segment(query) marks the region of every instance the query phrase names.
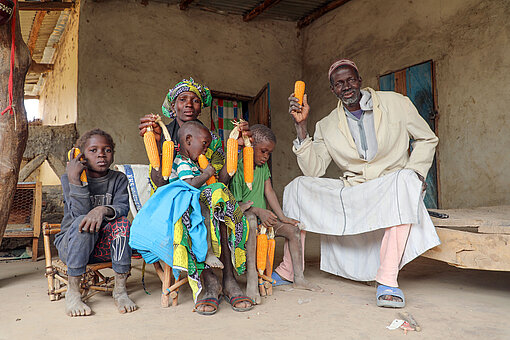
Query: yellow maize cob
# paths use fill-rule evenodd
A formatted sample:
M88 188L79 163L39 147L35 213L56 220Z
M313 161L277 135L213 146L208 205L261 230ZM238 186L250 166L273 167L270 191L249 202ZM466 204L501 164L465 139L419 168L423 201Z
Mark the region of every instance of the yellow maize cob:
M169 140L165 140L163 143L162 158L162 165L161 163L162 171L162 177L166 180L168 179L171 173L172 169L173 161L174 149L174 145L173 141Z
M252 189L252 185L254 177L254 151L252 147L250 146L245 146L243 149L243 165L244 177L246 184L251 191Z
M76 158L81 152L79 148L75 147L74 150L74 154L71 159L71 154L73 149L69 150L68 155L68 159L71 160L72 158ZM87 171L83 170L80 176L80 179L82 183L86 183L88 182L87 179L86 172Z
M266 276L271 277L273 270L274 257L275 249L275 240L273 237L272 239L268 239L267 259L266 268Z
M305 83L302 81L296 81L295 83L294 96L299 99L299 104L302 105L303 103L303 99L305 88Z
M209 163L205 155L201 154L198 158L199 165L201 169L205 169L209 164ZM206 181L206 185L209 185L213 183L216 183L216 179L214 175L213 175Z
M152 127L148 127L147 130L144 135L144 142L149 161L151 165L156 171L159 170L160 166L160 160L156 143L156 141L154 133Z
M229 175L229 176L233 176L235 174L237 170L238 154L238 144L237 139L229 138L227 141L227 171Z

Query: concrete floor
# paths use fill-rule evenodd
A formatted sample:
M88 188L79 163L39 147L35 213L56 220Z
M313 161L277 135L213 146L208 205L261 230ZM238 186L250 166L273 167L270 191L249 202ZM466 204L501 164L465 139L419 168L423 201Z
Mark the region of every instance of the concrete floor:
M315 293L282 288L275 289L273 296L264 298L262 304L245 313L235 313L224 300L215 316L205 317L192 312L193 304L189 287L182 288L178 307L160 308L160 283L151 266L146 275L146 283L151 295L144 294L141 284L141 260L135 260L128 288L130 295L141 309L125 316L117 313L112 298L105 294L98 294L90 299L89 304L94 311L94 315L80 318L69 318L64 313L64 300L50 302L47 296L47 281L44 275L44 261L0 263L0 292L2 307L0 315L0 339L48 339L52 338L93 339L186 338L211 339L232 337L259 338L306 338L373 339L406 338L402 330L389 330L385 328L397 315L397 310L379 308L375 306L375 287L345 279L319 271L318 248L318 237L308 237L307 242L307 277L324 288L324 293ZM423 258L419 258L406 266L401 272L399 280L408 302L405 310L412 314L422 327L422 331L409 333L407 338L434 339L510 339L510 273L458 269L443 263Z

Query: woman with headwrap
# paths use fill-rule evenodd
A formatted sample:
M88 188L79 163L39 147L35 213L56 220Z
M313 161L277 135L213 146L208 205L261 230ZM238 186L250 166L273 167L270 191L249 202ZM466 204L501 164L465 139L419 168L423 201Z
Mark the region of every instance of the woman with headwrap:
M233 213L232 220L224 218L224 222L219 220L215 214L211 213L210 226L212 230L213 248L223 264L223 288L211 268L194 263L191 267L198 265L198 271L203 279L204 285L202 298L196 302L195 309L198 313L208 315L213 314L217 311L220 293L224 294L228 299L234 310L239 311L250 310L253 306L253 302L243 294L233 274L234 268L239 275L245 270L246 266L244 253L247 234L247 224L237 204L226 187L220 184L212 185L210 190L204 190L200 196L201 206L206 206L209 211L214 211L218 204L222 205L226 212ZM162 112L166 116L174 120L166 126L177 150L178 146L178 132L180 127L184 122L197 121L202 109L211 105L212 97L209 89L191 79L178 82L168 93L163 103ZM205 155L216 170L219 183L228 184L230 178L224 166L225 158L220 139L211 132L212 141ZM157 115L149 114L140 119L139 130L142 137L148 127L153 127L160 155L164 137L161 132L161 128L156 122ZM155 189L168 183L161 175L161 170L156 170L152 167L150 177ZM251 138L251 134L247 123L241 123L240 130ZM243 139L239 137L239 144L243 146Z

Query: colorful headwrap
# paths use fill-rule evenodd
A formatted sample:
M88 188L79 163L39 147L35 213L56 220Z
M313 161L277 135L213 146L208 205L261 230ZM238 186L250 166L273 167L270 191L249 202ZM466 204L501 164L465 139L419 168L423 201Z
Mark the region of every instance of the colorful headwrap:
M175 118L175 113L172 109L171 105L179 95L184 92L192 92L196 94L201 100L201 106L202 108L210 106L212 101L212 97L209 88L203 85L196 83L191 76L189 80L184 79L178 83L171 89L169 91L165 98L164 102L162 106L162 113L166 116L170 118Z

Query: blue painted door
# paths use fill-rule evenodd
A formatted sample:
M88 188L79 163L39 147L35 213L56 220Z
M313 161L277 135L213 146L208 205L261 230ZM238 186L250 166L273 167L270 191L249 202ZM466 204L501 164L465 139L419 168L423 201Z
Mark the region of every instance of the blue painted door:
M400 71L379 77L380 89L384 91L395 91L407 95L416 107L421 115L429 125L434 132L435 130L435 110L433 88L432 60L424 63L412 66ZM428 186L425 198L425 204L427 208L438 208L437 164L435 157L426 180Z

